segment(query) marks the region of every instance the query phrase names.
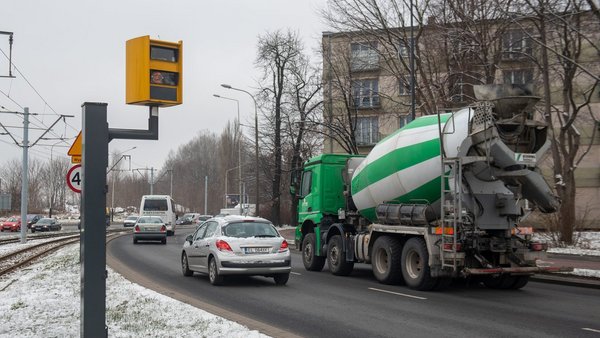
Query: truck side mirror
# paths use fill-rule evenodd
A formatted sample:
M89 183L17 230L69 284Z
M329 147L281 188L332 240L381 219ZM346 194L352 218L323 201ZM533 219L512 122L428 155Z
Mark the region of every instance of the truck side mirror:
M294 196L296 195L296 190L295 186L291 185L289 189L291 195Z

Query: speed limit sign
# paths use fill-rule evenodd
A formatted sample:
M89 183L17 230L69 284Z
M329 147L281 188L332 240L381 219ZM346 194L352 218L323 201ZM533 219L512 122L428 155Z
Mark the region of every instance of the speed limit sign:
M81 169L81 164L77 164L72 167L69 170L66 177L68 187L73 191L77 193L81 193L82 182Z

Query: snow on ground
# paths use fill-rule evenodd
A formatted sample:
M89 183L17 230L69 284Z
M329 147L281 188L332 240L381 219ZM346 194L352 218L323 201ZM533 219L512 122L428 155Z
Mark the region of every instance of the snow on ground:
M24 244L19 243L21 242L12 243L8 244L0 245L0 256L3 256L20 250L26 248L43 243L51 241L56 240L56 238L50 238L34 240L34 241L28 239L28 241Z
M600 256L600 232L575 232L573 236L577 241L576 245L564 247L550 247L547 252L550 253L564 254L588 256ZM546 233L534 233L535 239L545 241L552 245L552 234Z
M578 276L587 277L600 278L600 270L582 269L575 268L573 272L565 272L561 274L566 274Z
M78 337L80 332L80 278L79 245L69 245L26 269L21 270L0 279L0 309L3 319L0 325L0 337ZM137 285L128 281L109 268L107 284L107 309L106 316L110 337L268 337L240 325Z

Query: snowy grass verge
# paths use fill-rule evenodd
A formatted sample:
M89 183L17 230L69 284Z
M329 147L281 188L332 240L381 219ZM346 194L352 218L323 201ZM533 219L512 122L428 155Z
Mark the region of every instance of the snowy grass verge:
M80 278L79 245L71 245L60 250L38 263L0 279L0 311L3 315L4 319L0 325L0 337L78 337L80 332ZM130 282L109 268L109 277L107 283L107 309L106 316L110 337L268 337L256 331L252 331L245 327L155 292Z

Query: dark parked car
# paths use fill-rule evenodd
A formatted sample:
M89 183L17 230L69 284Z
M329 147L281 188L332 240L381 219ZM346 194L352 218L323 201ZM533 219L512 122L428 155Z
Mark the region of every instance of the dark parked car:
M37 231L60 231L62 228L61 224L55 219L53 218L42 218L33 225L31 229L32 233L36 232Z
M43 215L35 214L27 214L26 219L27 217L27 225L28 229L31 229L32 225L36 223L38 221L43 218Z
M186 213L177 220L176 223L178 225L186 225L196 223L196 221L200 215L201 214L195 213Z

